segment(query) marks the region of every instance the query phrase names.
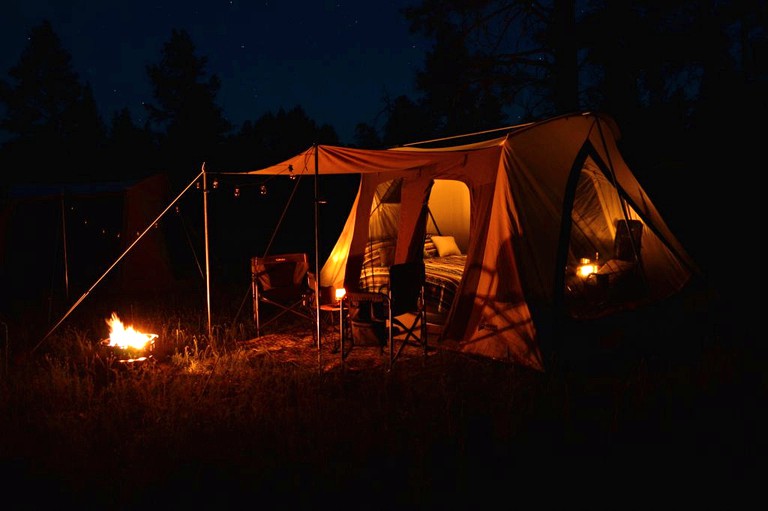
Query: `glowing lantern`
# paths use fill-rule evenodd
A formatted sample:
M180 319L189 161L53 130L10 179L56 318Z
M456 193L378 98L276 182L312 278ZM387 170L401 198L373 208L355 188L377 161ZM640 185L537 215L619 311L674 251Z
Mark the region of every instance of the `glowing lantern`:
M598 271L598 264L594 263L588 258L582 258L578 267L577 270L578 275L582 278L586 278L590 275Z

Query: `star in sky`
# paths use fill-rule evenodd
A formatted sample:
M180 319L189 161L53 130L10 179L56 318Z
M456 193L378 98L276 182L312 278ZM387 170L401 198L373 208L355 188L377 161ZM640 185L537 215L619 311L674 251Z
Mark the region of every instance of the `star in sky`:
M407 21L398 11L414 0L397 0L382 2L321 2L306 0L287 2L250 2L231 0L224 4L203 1L183 2L165 2L140 0L133 2L86 2L47 0L12 0L0 20L0 71L6 81L8 69L17 63L26 44L29 31L45 19L49 20L73 59L73 66L82 81L91 85L103 119L108 122L116 110L128 106L138 124L145 122L143 103L153 101L146 67L159 62L163 44L169 40L173 29L186 29L195 45L197 55L208 58L208 73L219 75L222 85L217 99L227 118L237 129L245 120L255 120L269 112L301 106L314 122L333 125L343 142L351 143L356 123L365 122L380 127L384 96L395 97L404 94L414 97L415 74L422 65L427 46L426 41L410 34Z

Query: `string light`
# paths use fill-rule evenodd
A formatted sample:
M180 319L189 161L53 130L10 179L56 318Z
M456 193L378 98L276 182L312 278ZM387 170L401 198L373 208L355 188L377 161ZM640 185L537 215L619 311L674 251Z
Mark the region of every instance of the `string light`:
M292 164L289 164L288 167L289 174L289 178L292 180L294 180L298 177L293 173L294 171Z
M68 204L65 209L77 218L73 219L81 225L85 226L94 235L101 238L107 238L119 240L123 237L120 226L115 228L106 226L96 225L103 223L102 219L98 218L94 220L86 216L86 211L74 204ZM268 179L257 186L261 196L268 196ZM232 186L233 191L233 195L235 199L241 198L244 184ZM294 171L294 166L290 163L287 168L291 180L295 180L299 177ZM211 189L218 189L222 184L218 178L215 178L210 181ZM196 189L203 190L203 185L202 180L196 180L194 184ZM172 206L176 215L181 215L181 206L177 205ZM143 231L138 230L133 232L133 239L140 237ZM155 222L150 226L156 230L160 228L160 222ZM127 237L131 238L131 233L129 232Z
M69 203L65 206L66 214L66 219L72 226L78 226L78 228L73 230L69 235L77 237L72 239L78 239L82 236L89 236L94 240L100 240L104 242L113 241L118 241L122 239L122 232L125 226L110 220L111 214L94 213L93 209L90 205L90 201L83 201L82 205ZM161 221L156 221L149 226L159 231ZM180 214L180 206L176 205L174 207L177 214ZM137 238L141 235L142 231L135 231L134 235ZM131 239L131 230L125 234Z

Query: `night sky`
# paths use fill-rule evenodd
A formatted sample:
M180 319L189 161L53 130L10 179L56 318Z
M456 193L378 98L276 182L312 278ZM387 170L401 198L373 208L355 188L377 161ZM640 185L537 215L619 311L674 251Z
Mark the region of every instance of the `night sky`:
M384 95L395 97L404 94L414 97L415 72L422 67L426 45L424 40L409 34L407 22L398 11L415 0L389 0L381 2L312 0L286 1L193 1L179 2L134 0L130 2L75 0L14 0L5 4L0 19L0 76L14 86L7 72L18 62L31 30L47 18L72 58L72 65L82 81L91 85L104 121L108 123L114 111L129 106L137 124L145 122L143 102L154 102L145 66L160 62L162 48L175 28L188 31L196 48L196 56L208 58L207 73L218 75L223 85L216 100L236 129L246 120L255 120L266 113L301 106L315 123L333 125L343 143L351 143L356 123L365 122L380 128L383 119L376 116L382 109Z

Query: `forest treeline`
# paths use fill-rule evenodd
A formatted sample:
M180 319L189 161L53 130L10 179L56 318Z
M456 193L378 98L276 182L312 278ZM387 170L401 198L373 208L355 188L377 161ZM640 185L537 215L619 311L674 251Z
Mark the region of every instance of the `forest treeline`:
M600 111L612 115L622 132L622 151L648 192L678 231L684 242L699 244L697 256L707 255L713 232L722 236L717 243L725 247L749 232L746 223L734 219L751 218L758 202L756 189L739 183L760 171L761 123L768 106L768 65L767 2L763 0L636 0L622 1L424 0L402 12L412 31L432 41L426 57L414 78L418 96L382 97L381 125L357 124L353 146L373 148L491 129L578 111ZM115 112L99 112L90 83L84 83L72 67L72 55L63 47L54 27L47 21L30 28L28 44L0 84L0 164L5 171L0 197L15 183L104 181L139 178L165 172L177 188L186 184L190 171L205 162L208 169L249 169L275 163L315 143L340 144L335 127L311 120L300 105L274 112L253 112L253 119L234 127L216 101L222 81L210 71L204 48L199 48L183 28L173 30L155 62L146 63L146 75L135 80L150 80L153 96L146 101L146 122L139 126L127 107ZM730 202L733 219L721 213L722 202Z

